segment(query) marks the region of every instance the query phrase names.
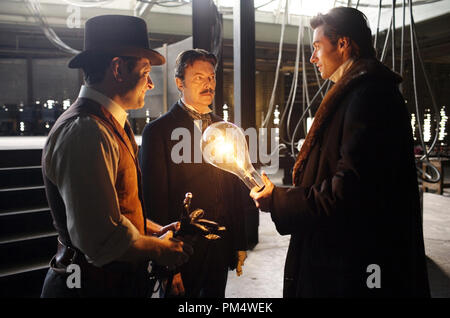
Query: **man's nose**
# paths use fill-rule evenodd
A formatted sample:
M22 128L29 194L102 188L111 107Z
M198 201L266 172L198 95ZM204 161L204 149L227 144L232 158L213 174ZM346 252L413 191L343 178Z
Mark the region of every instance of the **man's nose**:
M314 63L318 60L317 59L314 52L313 53L310 58L310 63L312 64L316 64Z
M150 76L148 76L148 83L147 81L148 89L150 90L154 88L154 85L152 81Z

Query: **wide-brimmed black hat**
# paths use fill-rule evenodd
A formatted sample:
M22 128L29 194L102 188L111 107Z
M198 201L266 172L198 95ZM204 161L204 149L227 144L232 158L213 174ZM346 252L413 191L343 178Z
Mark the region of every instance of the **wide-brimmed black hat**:
M118 56L127 56L144 57L149 59L152 65L161 65L165 63L165 58L156 51L151 49L149 46L146 22L142 19L134 16L114 15L103 15L94 17L86 21L85 27L84 50L71 59L69 63L69 68L81 68L89 63L92 58L100 54L104 54Z

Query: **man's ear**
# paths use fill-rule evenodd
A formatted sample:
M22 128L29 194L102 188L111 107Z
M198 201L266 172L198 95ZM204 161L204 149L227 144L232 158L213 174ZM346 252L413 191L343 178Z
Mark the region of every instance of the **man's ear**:
M176 84L176 85L179 91L182 92L184 87L183 80L177 77L175 78Z
M118 82L122 82L123 80L122 74L123 60L118 57L114 57L111 61L110 66L114 79Z
M339 51L342 55L343 56L349 56L351 52L351 41L349 37L343 37L339 38L337 45Z
M338 44L338 48L341 49L345 49L350 47L351 42L350 38L346 37L341 37L340 39L339 37Z

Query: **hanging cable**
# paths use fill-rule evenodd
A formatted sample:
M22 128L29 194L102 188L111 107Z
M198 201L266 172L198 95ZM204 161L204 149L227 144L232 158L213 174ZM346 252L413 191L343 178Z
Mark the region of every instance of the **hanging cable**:
M212 26L212 52L216 57L218 61L220 61L222 56L222 52L223 30L223 26L222 24L223 22L219 12L214 3L213 5L215 10L214 11L215 16L214 23Z
M27 7L28 9L36 20L36 21L40 26L48 40L54 45L58 48L64 52L71 54L77 54L81 52L72 48L62 41L48 24L44 16L42 15L40 3L36 0L27 0Z
M303 85L305 89L306 101L308 106L310 104L309 91L308 85L307 82L307 75L306 70L307 72L305 53L304 40L304 36L302 39L301 49L302 47L302 67L303 81ZM312 117L311 112L309 112L309 116Z
M419 137L423 147L425 154L420 160L427 159L428 161L428 155L434 147L437 140L439 126L437 126L434 140L429 150L427 152L423 139L423 134L420 122L417 88L416 78L415 57L415 53L417 53L424 75L426 84L431 96L434 112L439 116L439 111L438 111L432 91L420 53L419 44L415 29L415 25L412 12L412 0L409 1L410 23L410 34L412 61L413 80L414 96L416 108L416 114L418 119ZM387 32L381 59L380 59L383 63L386 56L387 50L387 44L390 32L392 29L393 35L395 29L393 28L395 16L395 12L393 9L391 19L391 24ZM402 32L401 57L401 75L403 72L403 47L404 43ZM393 58L393 69L395 72L395 51L392 52ZM404 13L402 29L404 30L405 19L405 15ZM395 47L395 42L391 42L393 51ZM393 8L395 8L395 0L393 0ZM403 5L403 13L405 9L405 5ZM437 122L439 122L439 117L438 118ZM416 48L413 46L416 45Z
M182 1L182 2L174 0L136 0L139 2L157 5L162 7L171 8L180 7L186 5L191 3L188 1ZM173 3L174 4L169 4L169 3Z
M271 96L270 98L268 111L266 116L262 123L262 127L264 128L268 126L269 121L273 112L274 101L275 99L275 94L278 82L279 76L279 72L281 64L282 56L282 51L284 38L285 26L287 21L288 11L288 0L285 0L285 7L281 29L280 41L279 45L278 54L277 64L275 74L274 84L272 90Z
M286 101L285 106L281 115L280 120L280 132L285 130L281 128L286 128L287 124L285 120L286 116L288 113L289 109L290 101L292 97L294 89L294 78L293 76L290 89L288 97ZM280 140L284 143L288 144L290 141L286 139L283 138L283 134L280 133Z
M395 14L396 4L396 0L391 0L393 1L392 10L392 36L391 34L392 42L392 47L391 51L392 59L392 69L395 73Z
M377 42L379 34L379 30L380 22L381 12L382 0L379 0L378 11L377 23L377 27L375 37L374 44L374 48L377 49Z
M302 59L302 98L301 102L302 108L302 114L307 111L306 110L307 106L308 106L306 102L306 94L304 82L304 75L303 77L304 71L304 64ZM305 137L307 133L306 123L306 119L303 119L303 123L304 131ZM295 143L295 139L293 137L291 141L293 143Z
M106 5L113 2L115 0L62 0L65 2L71 5L81 7L85 7L87 8L92 7L96 7Z
M414 5L417 6L430 4L443 1L444 0L418 0L414 2ZM360 3L360 6L363 7L374 8L378 8L378 5L371 4L370 1L366 3ZM339 1L335 0L335 4L338 2L343 5L347 5L348 2L344 0ZM381 6L383 9L386 8L390 8L393 6L390 4L386 4Z
M292 142L290 143L291 149L291 155L295 160L296 155L295 148L295 137L304 117L310 109L314 104L314 103L322 91L328 83L326 82L332 82L327 79L324 82L314 96L311 101L311 103L303 113L298 122L295 128L293 133Z
M416 44L416 48L415 52L417 52L417 56L423 72L426 85L428 89L432 102L433 109L436 117L436 122L439 123L440 121L440 114L429 80L422 57L420 51L419 43L415 28L415 23L413 19L411 23L414 37ZM427 157L428 160L428 156L431 153L435 146L438 139L439 129L439 125L436 125L436 129L434 139L426 155L428 155L427 156L424 155L421 159L423 160L426 156Z
M422 126L421 128L419 113L419 107L417 93L416 73L415 66L415 53L416 51L423 72L426 85L430 94L434 111L438 123L440 119L440 116L434 96L426 71L420 51L419 42L415 28L415 24L412 11L412 0L409 0L410 29L411 52L412 56L413 83L416 113L418 120L419 137L423 148L424 154L418 161L419 165L421 163L432 169L435 174L435 179L416 165L418 177L427 182L432 183L438 183L442 177L438 170L429 160L429 156L434 148L438 138L439 128L437 124L436 130L433 142L429 149L427 150L423 139ZM416 46L416 50L414 47L414 42Z
M411 56L412 60L413 82L416 115L418 119L418 123L419 137L423 148L424 154L417 162L424 164L434 170L436 175L434 179L420 168L416 166L417 172L418 177L422 179L427 182L434 183L439 182L441 177L440 173L435 166L430 163L428 156L434 146L436 139L436 135L432 146L428 152L424 142L423 136L422 129L420 122L419 109L416 78L415 61L414 39L418 45L417 37L415 37L415 28L413 16L412 11L412 0L409 0L410 26ZM421 63L424 73L428 87L428 82L425 70L422 63ZM419 48L417 49L419 60L421 60L419 50ZM434 97L432 97L433 105L434 107Z
M275 1L276 0L269 0L269 1L257 7L255 7L255 10L257 10L265 6L266 6Z
M425 171L419 166L416 165L416 168L417 176L422 180L429 183L436 183L440 181L442 177L442 176L438 169L429 161L425 161L419 160L418 163L422 163L422 165L425 164ZM433 179L433 176L428 173L426 169L427 167L434 171L435 176Z
M413 20L412 11L412 0L408 1L410 16L410 38L412 69L413 88L414 94L415 107L418 124L419 137L424 153L428 159L425 145L423 137L422 128L420 122L420 118L418 100L417 87L416 78L415 57L414 46L413 27L412 18Z
M303 105L303 111L307 111L305 109L305 105L309 106L310 104L309 93L307 79L306 66L304 44L304 40L302 39L301 49L302 53L302 85ZM305 137L307 133L307 120L308 119L304 119ZM308 109L309 117L313 117L312 116L311 112L308 106ZM295 139L293 139L293 142L295 142ZM306 99L306 105L305 102L305 97Z
M401 36L400 55L400 74L403 78L404 64L404 39L405 19L405 1L407 0L402 0L402 21ZM400 84L400 89L403 94L403 83Z
M391 15L390 25L388 29L387 28L387 32L385 40L383 47L382 53L380 59L381 62L384 63L385 58L387 54L387 51L389 39L391 31L392 25L392 17Z
M298 78L299 60L300 56L300 45L302 37L303 29L303 19L301 19L300 22L299 26L297 42L296 55L295 65L294 76L294 84L293 82L294 88L291 103L288 114L287 123L287 131L288 141L291 142L292 140L290 130L290 124L292 112L295 101L296 94L297 90Z

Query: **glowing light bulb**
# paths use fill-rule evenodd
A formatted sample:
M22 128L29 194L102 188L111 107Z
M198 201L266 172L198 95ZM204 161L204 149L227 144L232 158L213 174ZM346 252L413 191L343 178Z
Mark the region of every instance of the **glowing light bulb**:
M250 190L256 186L261 188L265 187L261 177L254 168L251 162L245 137L241 129L232 123L226 122L218 122L209 126L203 133L201 141L201 147L204 159L209 163L221 169L234 174L240 178Z

